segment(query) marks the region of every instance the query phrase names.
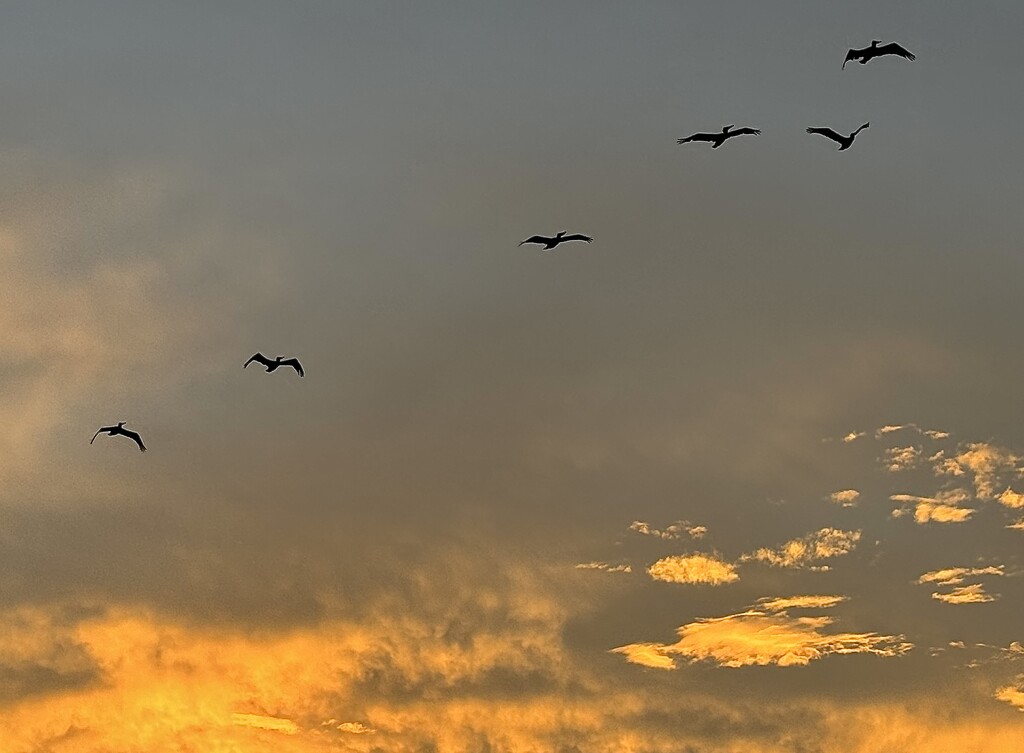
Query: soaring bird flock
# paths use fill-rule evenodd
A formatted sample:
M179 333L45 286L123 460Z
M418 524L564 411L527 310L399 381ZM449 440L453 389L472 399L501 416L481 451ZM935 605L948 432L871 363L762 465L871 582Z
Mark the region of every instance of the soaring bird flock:
M875 58L887 55L895 55L911 61L916 59L915 55L895 41L882 46L880 40L873 40L868 47L848 50L841 69L850 61L856 61L863 65ZM712 143L712 150L720 147L730 138L742 135L759 135L761 130L747 127L733 130L734 125L724 126L720 133L711 133L699 132L687 137L678 139L678 144L702 141ZM805 132L823 136L839 143L839 151L849 149L858 133L869 127L870 123L864 123L847 137L828 127L808 127Z
M859 49L849 49L842 64L842 69L853 60L863 65L878 57L893 55L912 61L916 59L915 55L895 41L881 46L881 40L873 40L869 46ZM734 130L735 125L727 125L718 133L699 132L677 140L678 145L695 142L710 142L713 150L719 148L730 138L743 135L761 135L760 129L745 127ZM282 367L291 367L301 378L306 374L298 358L281 356L271 359L257 351L243 365L244 369L254 362L263 366L268 374ZM534 235L522 241L517 245L534 244L542 246L544 250L553 250L560 244L573 241L592 242L594 238L580 233L572 234L562 231L553 236ZM839 143L839 152L850 148L859 132L869 127L870 123L865 123L846 136L828 127L808 127L805 132L823 136ZM122 436L135 442L140 451L145 452L147 448L138 432L123 428L126 422L122 421L115 426L103 426L94 434L90 444L102 433L112 437Z

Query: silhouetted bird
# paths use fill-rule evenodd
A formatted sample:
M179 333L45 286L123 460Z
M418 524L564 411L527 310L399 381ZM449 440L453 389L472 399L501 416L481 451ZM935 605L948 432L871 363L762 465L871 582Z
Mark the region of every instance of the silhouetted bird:
M127 430L123 428L126 422L122 421L113 426L101 427L90 441L91 445L98 435L105 432L110 436L122 435L136 442L140 450L146 452L146 448L140 436L137 432L131 430Z
M805 130L809 133L822 135L840 144L839 151L848 149L852 144L855 138L860 131L869 127L869 123L865 123L848 136L844 136L827 127L810 127Z
M732 137L742 135L758 135L762 132L757 129L746 127L732 131L733 125L724 126L721 133L707 133L699 132L685 138L676 139L678 144L682 144L690 142L701 141L713 142L713 149L720 147L726 140Z
M851 49L847 52L842 68L844 69L847 62L853 60L857 60L861 65L865 64L873 58L886 55L896 55L912 61L916 59L916 56L900 45L894 42L879 47L880 40L873 40L870 46L862 49Z
M294 368L300 377L304 377L304 371L299 361L295 358L290 358L286 359L282 356L277 356L275 360L271 360L261 353L257 352L245 362L243 368L247 368L248 365L254 361L265 366L267 374L274 371L281 366L289 366Z
M554 237L550 237L535 235L517 244L520 246L527 243L534 243L544 245L545 250L551 250L561 243L571 241L584 241L588 243L592 242L593 238L585 235L579 234L566 235L566 231L561 231Z

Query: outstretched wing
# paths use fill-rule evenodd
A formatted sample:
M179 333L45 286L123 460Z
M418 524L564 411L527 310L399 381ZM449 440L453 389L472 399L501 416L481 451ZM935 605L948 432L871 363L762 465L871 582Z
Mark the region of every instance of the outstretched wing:
M912 61L916 59L915 55L900 45L894 42L885 45L881 46L877 48L879 56L880 55L890 54L899 56Z
M93 437L90 441L90 444L92 444L97 436L101 433L105 431L108 431L110 427L101 427L101 428L97 430Z
M755 129L747 127L737 129L729 132L729 136L748 135L758 135L762 132L758 129Z
M254 361L263 365L268 366L272 364L273 362L261 353L257 352L246 361L243 368L245 368Z
M685 138L677 139L677 144L682 144L697 141L707 141L709 142L714 141L719 134L712 134L699 132Z
M858 59L863 54L864 50L853 49L849 49L844 60L842 67L844 69L847 62Z
M290 366L294 368L297 372L300 377L304 377L304 371L300 363L297 358L288 358L290 359L285 359L280 362L280 366Z
M809 133L822 135L839 143L843 143L843 137L832 129L825 127L809 127L805 130Z
M537 235L534 235L529 238L522 241L518 244L520 246L527 243L532 243L545 244L549 243L553 239Z
M121 428L119 433L136 442L142 452L146 452L146 448L139 434L134 431Z
M575 241L573 240L584 241L590 244L593 240L593 238L582 234L573 234L561 237L563 241Z

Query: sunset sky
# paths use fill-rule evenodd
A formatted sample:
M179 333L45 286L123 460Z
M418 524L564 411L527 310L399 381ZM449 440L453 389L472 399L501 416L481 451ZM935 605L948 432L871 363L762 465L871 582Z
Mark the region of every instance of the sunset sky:
M0 417L0 753L1021 753L1024 749L1024 275L1023 6L1018 2L638 2L118 2L7 3L0 14ZM847 49L896 40L918 56L841 66ZM675 139L729 124L762 129L716 149ZM307 375L241 366L255 352L300 357ZM563 230L595 237L548 251L518 241ZM870 121L848 152L804 129L825 125L845 134ZM122 419L146 439L145 455L126 439L91 434Z

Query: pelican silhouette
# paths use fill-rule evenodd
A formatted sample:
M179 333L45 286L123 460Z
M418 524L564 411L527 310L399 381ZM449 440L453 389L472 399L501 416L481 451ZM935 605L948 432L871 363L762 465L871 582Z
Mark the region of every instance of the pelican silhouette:
M529 243L542 244L547 251L553 249L560 243L571 241L584 241L591 244L593 238L585 235L579 234L566 235L566 231L562 231L551 237L536 235L524 240L518 244L520 246Z
M726 140L732 137L742 135L758 135L762 132L757 129L746 127L733 131L734 125L724 126L721 133L707 133L699 132L685 138L677 139L677 144L684 144L690 142L702 141L713 142L713 149L720 147Z
M90 441L91 445L98 435L105 432L110 436L122 435L134 441L142 452L146 452L146 448L140 436L137 432L123 428L126 422L122 421L115 426L111 426L101 427Z
M839 151L847 150L852 144L855 138L860 131L869 127L870 123L865 123L854 131L848 136L844 136L827 127L810 127L805 130L809 133L822 135L840 144Z
M248 365L254 361L265 366L267 374L274 371L281 366L289 366L295 369L300 377L304 377L304 371L300 363L297 358L291 358L285 359L284 356L278 356L273 361L261 353L257 352L246 361L243 368L247 368Z
M860 49L852 49L848 50L842 68L844 69L847 62L854 60L858 61L862 65L877 57L887 55L896 55L912 61L916 59L916 56L900 45L894 42L879 47L880 40L873 40L868 47Z

